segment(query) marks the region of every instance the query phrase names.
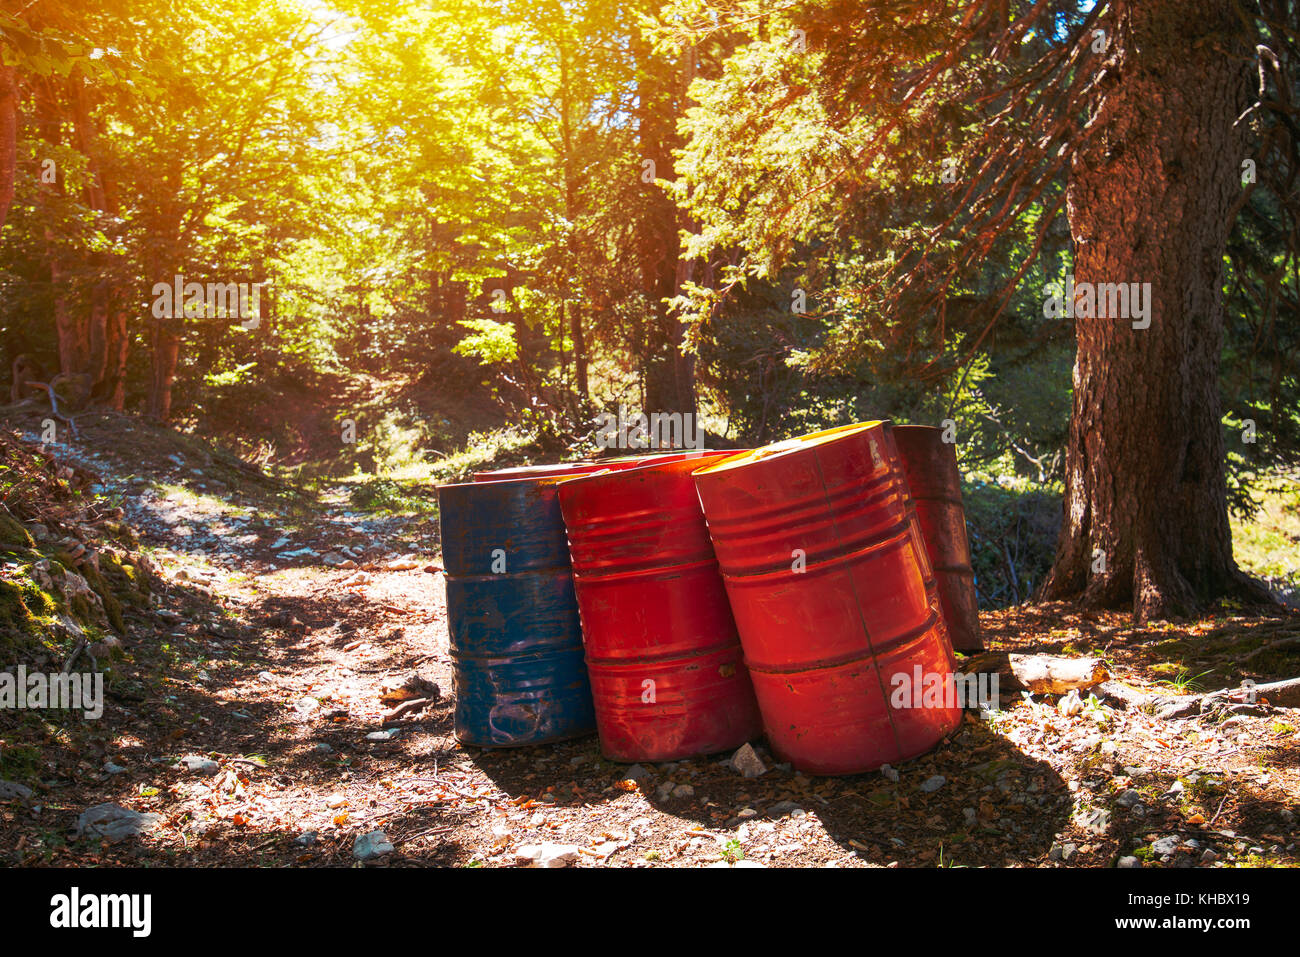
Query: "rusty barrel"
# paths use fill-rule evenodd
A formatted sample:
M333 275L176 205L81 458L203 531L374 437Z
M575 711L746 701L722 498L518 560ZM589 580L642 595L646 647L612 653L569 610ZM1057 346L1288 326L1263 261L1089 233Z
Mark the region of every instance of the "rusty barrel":
M626 470L575 478L560 485L559 497L567 529L602 754L614 761L668 761L733 749L762 734L762 724L733 619L691 473L707 461L733 454L725 452L690 455Z
M869 422L821 432L728 458L695 472L695 479L772 750L804 772L853 775L925 753L960 723L962 711L953 694L924 700L910 692L915 679L950 685L955 662L943 623L927 587L929 567L885 422Z
M505 747L545 743L590 734L596 729L565 532L557 494L556 474L551 477L445 485L438 489L450 640L456 696L455 733L461 743L483 747Z
M479 471L473 472L473 480L477 482L486 481L501 481L523 479L537 479L571 475L597 471L605 467L600 464L589 460L571 462L526 466Z
M942 430L932 426L895 426L892 431L903 473L915 504L922 536L937 581L940 603L954 650L975 653L984 649L979 630L977 594L975 590L955 446L942 440Z
M678 461L687 456L699 456L701 451L686 451L652 452L610 457L599 460L579 460L562 463L534 465L479 471L472 473L473 481L496 481L522 479L558 478L612 469L625 469L659 461Z

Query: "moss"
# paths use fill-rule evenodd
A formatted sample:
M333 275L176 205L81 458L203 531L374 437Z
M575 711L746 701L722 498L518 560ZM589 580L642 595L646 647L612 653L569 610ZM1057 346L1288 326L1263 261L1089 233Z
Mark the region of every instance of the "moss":
M106 615L113 628L120 633L125 633L126 628L123 618L121 605L112 588L103 575L90 565L86 565L80 572L91 588L100 598ZM88 604L83 598L82 602Z
M134 565L124 562L116 555L110 552L103 552L100 557L100 571L119 602L146 609L149 605L149 585L148 576L141 573Z
M4 657L17 656L24 652L33 650L42 637L44 629L41 618L52 610L53 603L34 583L0 579L0 647L5 649Z
M35 542L25 528L16 520L4 512L0 512L0 549L7 551L24 551L34 548Z

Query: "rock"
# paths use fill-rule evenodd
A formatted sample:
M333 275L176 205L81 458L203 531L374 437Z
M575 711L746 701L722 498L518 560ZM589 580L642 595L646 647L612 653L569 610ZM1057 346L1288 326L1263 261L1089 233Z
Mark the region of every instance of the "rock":
M501 847L508 843L511 837L511 831L509 827L502 824L498 824L493 827L491 832L492 834L494 847Z
M1100 749L1103 754L1114 754L1118 749L1118 745L1112 740L1108 740L1103 742Z
M305 847L310 847L315 845L318 841L318 836L316 831L309 831L300 835L294 839L295 844Z
M417 673L413 672L405 676L389 678L381 683L381 702L390 706L411 700L422 699L437 701L440 696L440 687Z
M78 817L75 833L76 837L99 837L111 843L117 843L130 837L139 835L161 820L161 816L153 813L140 813L116 804L104 803L89 808Z
M1203 851L1200 857L1200 862L1203 864L1211 864L1219 859L1219 854L1212 849L1208 848Z
M674 782L667 781L660 784L656 790L656 796L659 801L665 801L669 799L675 786Z
M1082 712L1084 707L1079 695L1077 689L1072 689L1058 701L1057 706L1058 712L1065 716L1075 716Z
M126 772L127 769L110 761L104 764L102 770L106 773L112 775L120 774Z
M0 780L0 800L25 800L31 797L33 793L31 789L24 785L13 782Z
M893 783L897 783L900 779L900 773L889 764L883 764L880 769L881 775Z
M793 801L781 801L769 807L766 813L770 817L779 819L802 809L799 804Z
M373 742L388 742L398 737L400 733L400 729L396 728L390 728L390 729L373 732L366 735L366 740Z
M326 808L333 809L337 809L347 805L347 799L343 794L335 792L327 800Z
M676 785L672 792L672 798L682 799L694 797L695 793L695 789L689 784Z
M1076 844L1072 843L1065 843L1062 848L1062 860L1069 861L1077 852L1078 848Z
M1081 810L1075 814L1074 819L1077 824L1086 831L1097 836L1104 836L1109 830L1111 823L1111 814L1109 810L1102 808L1093 808L1085 811Z
M1049 861L1058 862L1062 860L1063 856L1063 846L1059 843L1053 843L1049 851L1048 856Z
M580 850L577 846L547 843L539 845L523 845L516 852L516 861L526 866L546 868L563 868L576 861L580 855Z
M212 776L219 772L220 766L217 762L197 755L189 755L181 758L173 767L191 773Z
M257 676L258 680L271 685L276 685L279 683L279 679L272 673L268 671L262 671Z
M1134 869L1143 867L1140 861L1136 856L1122 856L1117 863L1117 868L1130 869Z
M933 775L925 780L920 786L920 790L926 793L932 793L943 787L947 782L946 776L938 775Z
M321 756L328 756L334 754L335 752L331 745L322 742L315 745L312 751Z
M736 815L739 819L744 820L756 817L758 813L755 809L747 807L740 810Z
M734 753L730 760L729 765L733 770L741 774L747 779L760 777L768 770L751 745L747 743Z
M321 705L319 700L310 696L305 696L297 701L294 706L295 710L302 714L309 714L319 709Z
M651 778L651 772L639 764L635 764L617 776L619 780L631 780L638 784Z
M342 555L337 552L332 551L323 556L321 560L323 564L333 567L341 567L348 560Z
M1115 803L1118 807L1132 808L1142 803L1141 794L1135 789L1130 788L1125 790L1116 798Z
M965 822L968 826L974 825L977 821L977 812L975 808L969 807L964 807L962 811Z
M357 837L354 843L353 856L360 861L368 861L382 857L393 852L395 848L388 841L386 834L380 829Z
M1159 839L1152 843L1151 848L1153 854L1162 857L1176 853L1181 843L1179 838L1171 836Z

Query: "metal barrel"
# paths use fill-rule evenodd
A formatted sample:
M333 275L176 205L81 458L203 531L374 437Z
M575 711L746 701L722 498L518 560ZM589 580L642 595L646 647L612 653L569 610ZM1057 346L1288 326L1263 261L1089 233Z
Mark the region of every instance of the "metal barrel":
M496 481L532 478L559 478L611 469L622 469L636 467L653 462L679 461L686 457L713 454L698 450L660 451L618 456L597 460L580 460L562 463L534 465L472 472L473 481Z
M955 650L965 652L983 651L978 618L978 603L970 554L955 446L942 440L942 430L933 427L908 425L894 427L893 434L904 476L914 499L921 532L938 584L938 592L950 639Z
M805 772L824 774L856 774L924 753L960 724L962 710L954 692L927 698L911 693L914 682L951 690L955 660L927 581L929 566L884 422L869 422L821 432L723 460L696 472L694 477L733 611L770 745L777 754Z
M559 496L567 529L602 754L614 761L668 761L733 749L762 734L762 723L691 473L704 463L733 453L701 453L616 472L575 478L560 485Z
M596 462L587 460L573 462L526 466L479 471L475 471L472 475L474 482L550 478L597 471L605 467Z
M557 741L593 733L595 723L566 537L554 478L444 485L438 489L444 558L450 645L456 694L455 733L461 743L483 747L509 747Z

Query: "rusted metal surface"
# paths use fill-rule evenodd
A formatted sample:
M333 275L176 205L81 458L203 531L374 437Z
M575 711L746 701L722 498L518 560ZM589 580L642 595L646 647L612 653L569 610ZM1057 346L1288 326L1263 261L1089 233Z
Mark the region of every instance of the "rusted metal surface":
M894 426L893 434L904 476L915 504L922 536L935 574L942 611L954 650L973 653L984 649L978 623L978 606L962 499L961 484L954 444L942 442L942 431L932 426Z
M871 422L829 430L729 458L695 473L695 480L728 593L772 750L805 772L827 774L856 774L922 754L960 724L962 709L949 701L926 707L895 706L897 675L950 676L956 663L932 591L928 590L929 565L885 422Z
M595 723L565 534L554 479L525 479L440 486L438 491L446 578L448 618L456 695L455 732L462 743L484 747L503 747L545 743L593 733Z
M473 473L473 481L502 481L534 478L539 479L596 471L604 467L597 462L586 460L580 461L479 471Z
M652 452L606 457L602 459L589 459L560 463L524 466L473 472L473 481L498 481L531 478L535 479L554 478L580 474L587 474L602 470L632 468L652 462L681 460L686 457L709 453L692 450L685 452Z
M559 495L568 533L602 753L617 761L668 761L735 748L762 734L761 720L691 473L703 463L731 453L687 454L633 469L573 479L560 485Z

